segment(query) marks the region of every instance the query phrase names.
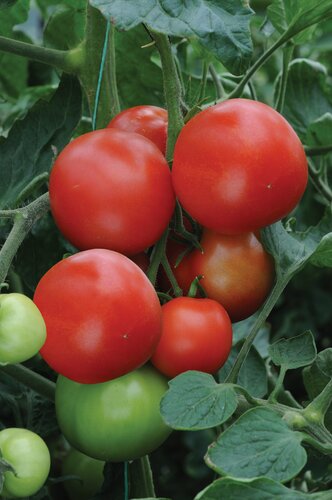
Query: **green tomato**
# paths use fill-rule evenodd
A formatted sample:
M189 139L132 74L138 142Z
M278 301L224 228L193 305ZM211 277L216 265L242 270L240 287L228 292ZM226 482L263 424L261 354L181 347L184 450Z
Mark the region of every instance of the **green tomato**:
M94 458L101 460L117 462L135 459L151 452L162 444L171 431L162 420L159 409L161 399L167 389L167 382L166 378L150 366L144 366L123 376L104 383L94 384L79 384L60 375L57 382L55 403L59 426L67 440L73 447Z
M72 448L64 460L62 466L62 475L66 476L70 475L77 476L77 479L72 479L64 481L63 485L70 500L90 500L95 494L99 492L102 486L104 478L103 473L105 462L90 457Z
M1 495L5 498L18 498L27 497L36 493L44 484L48 476L50 468L50 456L49 451L43 439L33 432L26 429L16 428L8 428L0 431L0 449L2 458L10 464L15 471L16 475L9 471L4 473L4 486Z
M46 339L46 328L44 320L39 310L32 300L22 294L16 293L0 294L0 363L17 363L25 361L35 355L40 350Z

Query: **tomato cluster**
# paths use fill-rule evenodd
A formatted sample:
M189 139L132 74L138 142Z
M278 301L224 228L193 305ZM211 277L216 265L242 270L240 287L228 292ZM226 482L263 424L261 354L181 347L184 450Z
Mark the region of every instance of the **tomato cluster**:
M5 340L13 328L16 332L8 345L3 341L0 351L0 362L23 362L39 350L43 358L59 375L56 391L56 408L59 425L64 435L74 448L97 460L116 461L132 460L152 451L166 439L171 430L161 420L159 404L167 388L167 379L190 369L215 374L228 358L232 344L232 322L251 316L262 305L274 283L274 268L272 259L265 251L260 240L260 229L288 214L300 200L307 182L307 167L304 151L294 131L280 114L262 103L241 99L234 99L211 107L199 113L184 126L176 143L172 174L164 157L167 131L167 111L151 106L139 106L124 111L112 120L107 128L82 135L66 146L56 160L50 176L50 203L54 220L64 235L80 251L56 264L42 277L35 291L34 303L15 294L0 297L1 312L8 314L5 322L0 315L0 334ZM186 229L192 231L198 222L201 231L200 248L190 249L187 232L173 232L167 243L163 264L169 275L160 274L156 290L169 293L169 300L161 306L157 292L146 275L153 247L171 223L176 197L187 212ZM171 298L170 283L175 277L185 296ZM19 318L34 327L21 332L16 323ZM196 298L198 278L207 297ZM4 485L14 495L14 477ZM30 347L12 348L25 338ZM0 448L5 450L5 435L0 432ZM20 313L16 319L10 313L14 307ZM150 359L154 367L145 365ZM32 482L31 491L37 486Z

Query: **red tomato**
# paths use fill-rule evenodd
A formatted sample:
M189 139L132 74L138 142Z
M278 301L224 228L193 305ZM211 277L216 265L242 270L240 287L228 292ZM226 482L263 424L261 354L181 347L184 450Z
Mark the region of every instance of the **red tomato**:
M140 135L113 129L104 129L85 134L75 139L65 147L56 160L51 173L49 186L51 209L56 223L65 237L79 249L106 248L130 255L141 252L159 239L168 224L173 212L175 200L169 168L165 159L156 146L152 142Z
M151 356L159 340L161 332L161 309L157 295L149 280L137 265L124 256L112 251L100 249L94 249L78 253L59 262L44 275L37 286L34 299L44 318L47 330L47 339L40 352L44 359L55 371L76 382L92 384L106 381L122 375L144 364Z
M210 299L201 299L185 297L180 297L170 301L162 306L162 335L151 361L158 370L169 377L173 377L187 370L197 370L209 373L215 373L226 361L230 352L232 344L232 329L231 322L227 313L223 307L215 301Z
M244 319L254 313L262 304L271 290L274 280L274 266L272 257L267 253L254 233L249 233L238 235L221 235L209 230L204 230L201 243L204 253L196 250L190 255L189 268L193 275L202 275L203 277L200 282L204 288L209 298L214 299L224 306L233 321L238 321Z
M148 105L140 105L125 110L120 113L111 120L107 127L110 128L116 128L125 131L137 133L144 136L149 139L165 154L167 137L168 115L167 111L164 109L159 107Z
M204 226L224 234L234 234L253 231L273 223L288 214L297 204L305 189L308 176L306 156L300 141L295 132L285 119L273 109L262 103L245 99L233 99L218 104L202 111L186 124L180 134L175 147L172 175L174 187L179 200L187 211L200 223Z

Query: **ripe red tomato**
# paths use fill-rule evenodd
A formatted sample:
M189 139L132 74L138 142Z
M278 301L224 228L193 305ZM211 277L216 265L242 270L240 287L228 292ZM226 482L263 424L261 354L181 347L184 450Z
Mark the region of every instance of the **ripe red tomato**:
M141 269L128 258L113 251L101 249L94 249L78 253L59 262L44 275L37 286L34 299L44 318L47 330L47 338L40 354L55 371L74 381L92 384L109 380L122 375L144 364L152 355L161 335L161 309L157 295L152 285Z
M192 275L202 275L203 277L200 282L204 288L209 298L214 299L224 306L233 321L238 321L244 319L257 311L264 301L272 288L275 277L273 259L264 249L257 236L253 233L249 233L238 235L222 235L210 230L204 230L201 243L204 253L194 249L187 264Z
M185 125L180 134L175 147L172 175L174 187L179 200L187 211L200 223L204 226L224 234L233 234L253 231L273 223L288 214L297 204L305 189L308 176L306 156L300 141L295 132L285 119L273 109L262 103L245 99L232 99L203 110Z
M51 172L49 189L51 208L56 224L67 239L79 249L105 248L129 255L133 255L146 249L158 240L169 223L174 208L175 198L171 182L171 176L166 160L155 145L143 136L136 134L113 129L104 129L85 134L75 139L65 147L56 160Z
M225 309L214 300L185 297L180 297L170 301L162 306L162 335L151 361L158 370L169 377L173 377L187 370L197 370L209 373L215 373L226 361L230 352L232 344L232 328L230 319Z
M153 141L165 156L166 149L168 118L168 114L166 110L159 107L148 105L140 105L125 110L120 113L111 120L107 127L110 128L116 128L125 131L138 133Z

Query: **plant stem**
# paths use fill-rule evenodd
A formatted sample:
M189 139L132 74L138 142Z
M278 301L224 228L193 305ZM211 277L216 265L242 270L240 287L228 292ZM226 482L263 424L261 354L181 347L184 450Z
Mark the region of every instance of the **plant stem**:
M291 275L283 278L278 279L275 285L260 312L248 336L245 341L229 374L225 382L236 383L239 372L241 367L244 362L252 344L261 327L266 320L280 296L283 291L287 285L291 278Z
M277 401L277 397L281 389L282 389L283 383L287 369L283 366L281 366L280 370L275 386L268 399L270 403L271 402L275 402Z
M147 455L133 461L129 468L130 482L130 498L155 498L155 493L153 481L152 473L148 456Z
M34 390L34 391L52 401L54 401L55 393L55 384L51 381L20 364L8 364L10 365L0 366L0 369L5 373L21 383Z
M321 443L311 436L310 436L305 433L301 433L302 437L302 441L307 443L311 445L311 446L319 451L323 454L327 455L331 455L332 453L332 444L329 444Z
M85 91L91 116L95 107L100 67L107 28L107 23L105 19L99 11L88 4L87 11L85 37L82 47L83 53L83 58L79 74L80 81ZM112 25L105 49L108 55L105 61L105 66L100 86L99 103L99 110L96 122L96 128L102 128L106 126L112 117L120 111L119 100L116 86L115 73L114 46L114 29Z
M291 43L285 46L283 50L283 56L282 73L280 83L279 90L275 106L275 109L280 113L282 113L285 99L288 75L289 64L292 58L294 50L294 45L295 44Z
M247 83L255 73L272 55L277 49L285 43L288 39L284 33L266 52L265 51L262 55L249 69L242 79L232 92L228 95L228 99L240 97L242 94Z
M305 151L308 157L309 156L317 156L327 154L331 152L332 152L332 144L328 144L330 145L320 146L304 146Z
M168 260L166 254L164 253L163 257L162 255L161 263L170 282L174 292L175 297L183 296L183 292L178 283L175 277Z
M168 228L167 228L160 239L156 244L151 255L150 264L147 273L147 275L152 284L155 286L158 270L163 257L165 254L166 245L168 234Z
M332 203L332 192L330 188L323 180L317 171L311 159L308 159L308 163L310 178L314 186L321 195L325 198L328 203Z
M21 244L35 222L49 210L49 195L46 193L28 205L20 209L0 211L0 217L6 217L10 216L14 218L14 224L0 252L0 283L4 283L13 259L17 252Z
M32 179L32 181L27 184L22 190L17 197L15 203L15 205L19 205L21 203L26 199L38 188L48 181L49 177L49 173L47 172L43 172Z
M77 66L76 62L79 58L79 53L77 48L69 51L59 50L43 47L1 36L0 37L0 50L10 53L29 58L31 60L47 64L55 67L68 73L77 73Z
M317 419L323 421L326 413L331 404L332 400L332 379L331 379L320 394L307 406L303 412L303 416L310 421L314 418L315 422Z
M221 99L224 95L224 89L221 80L212 63L211 63L208 68L214 84L216 92L216 95L217 99Z
M182 94L181 87L181 83L178 76L176 65L172 52L171 45L167 35L161 34L156 32L152 32L152 36L156 43L156 45L160 55L163 73L164 90L167 109L168 111L168 133L166 155L167 162L172 162L175 144L178 136L184 124L181 108L181 100Z

